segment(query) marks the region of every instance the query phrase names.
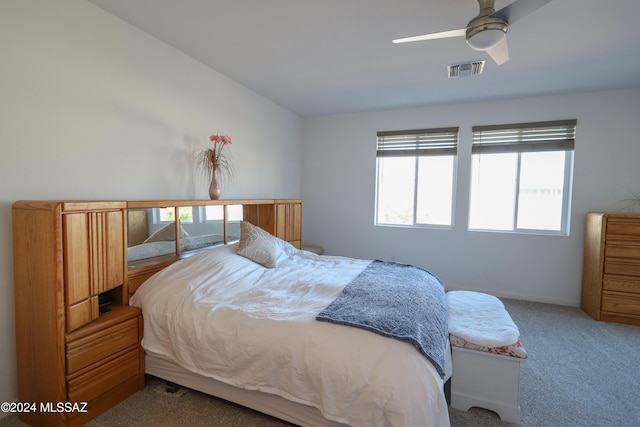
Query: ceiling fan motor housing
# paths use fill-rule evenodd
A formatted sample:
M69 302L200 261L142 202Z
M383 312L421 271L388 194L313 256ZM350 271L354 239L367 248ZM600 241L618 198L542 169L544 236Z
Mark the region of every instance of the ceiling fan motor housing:
M475 50L489 50L500 42L504 37L507 32L507 23L496 16L479 16L479 17L472 19L468 26L465 35L468 44Z
M491 15L496 11L492 8L481 9L481 13L468 23L465 35L467 43L474 49L480 51L485 51L490 49L497 45L504 37L508 28L508 23L500 17Z

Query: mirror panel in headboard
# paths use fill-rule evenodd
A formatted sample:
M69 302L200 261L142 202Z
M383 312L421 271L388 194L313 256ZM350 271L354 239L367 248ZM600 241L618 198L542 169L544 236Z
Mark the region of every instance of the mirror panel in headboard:
M128 291L131 296L139 286L153 274L181 258L211 246L236 242L240 236L240 222L244 220L252 223L277 236L290 241L286 227L276 225L283 221L294 223L301 229L300 220L288 219L284 220L284 216L277 221L276 206L285 205L299 206L299 216L301 217L301 200L246 199L244 200L166 200L132 201L127 202L127 238ZM300 248L300 237L290 242Z
M176 259L203 248L235 242L240 238L240 221L245 220L259 225L259 211L265 206L273 205L274 200L259 200L216 200L136 201L128 202L127 216L128 254L128 262L129 270L157 263L165 264L169 260Z
M209 206L183 206L179 208L180 214L179 218L180 230L180 235L179 250L180 254L187 254L200 249L213 246L220 245L225 243L224 228L224 206L220 205L211 205Z
M129 247L141 244L149 237L148 228L148 220L149 210L145 209L127 210L127 246Z
M227 243L231 243L239 241L240 235L240 223L244 218L244 205L237 204L233 205L229 205L225 206L226 212L227 238Z

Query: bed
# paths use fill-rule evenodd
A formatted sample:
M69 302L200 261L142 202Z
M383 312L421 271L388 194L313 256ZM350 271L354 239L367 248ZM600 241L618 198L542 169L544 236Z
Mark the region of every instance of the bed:
M373 261L315 254L296 248L243 221L238 242L217 246L176 262L153 276L138 288L129 303L143 309L146 372L157 377L237 403L301 426L449 426L449 416L443 385L451 375L451 358L448 338L436 346L446 360L434 363L410 340L395 339L358 327L347 326L321 318L372 265ZM448 337L445 323L443 334Z

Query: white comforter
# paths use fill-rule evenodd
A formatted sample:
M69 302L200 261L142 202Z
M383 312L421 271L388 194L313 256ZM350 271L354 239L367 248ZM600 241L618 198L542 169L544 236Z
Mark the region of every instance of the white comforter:
M332 301L350 281L368 265L369 261L338 257L319 256L305 251L296 251L276 268L268 269L236 254L236 245L217 247L178 262L155 275L141 286L131 300L131 304L142 308L145 322L143 344L146 351L167 357L188 370L241 388L275 394L290 400L318 408L325 418L355 426L449 426L449 417L443 391L443 383L433 366L410 344L351 327L316 321L315 316Z

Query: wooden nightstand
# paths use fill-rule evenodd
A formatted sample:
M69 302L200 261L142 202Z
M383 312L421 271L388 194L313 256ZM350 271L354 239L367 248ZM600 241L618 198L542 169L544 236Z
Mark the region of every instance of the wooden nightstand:
M143 333L142 313L140 309L128 306L117 306L109 313L103 315L97 320L65 336L66 348L67 379L68 402L87 402L88 413L69 413L69 424L74 425L84 423L144 387L144 352L140 344Z

